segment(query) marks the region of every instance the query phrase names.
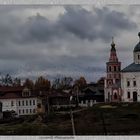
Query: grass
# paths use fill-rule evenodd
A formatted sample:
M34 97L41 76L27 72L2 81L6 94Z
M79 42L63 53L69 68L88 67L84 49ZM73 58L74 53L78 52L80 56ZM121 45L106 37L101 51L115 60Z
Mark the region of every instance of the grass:
M73 114L75 127L76 135L106 135L104 134L111 135L140 135L140 103L111 103L109 104L104 103L100 104L97 104L92 107L82 111ZM47 119L46 123L38 123L30 122L24 121L26 122L21 123L13 124L15 123L4 124L0 124L0 134L3 135L72 135L72 128L71 124L70 115L68 114L51 114Z

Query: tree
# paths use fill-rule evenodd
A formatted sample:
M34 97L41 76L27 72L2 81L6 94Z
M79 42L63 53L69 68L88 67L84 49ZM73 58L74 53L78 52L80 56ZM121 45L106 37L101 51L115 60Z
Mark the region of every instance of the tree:
M23 86L24 86L30 89L31 90L35 89L34 88L34 82L31 80L27 78L23 84Z
M60 90L69 89L71 86L72 88L72 84L73 80L71 77L63 77L61 78L56 78L53 82L52 88L57 89L62 89Z
M72 85L73 79L70 77L65 77L61 79L61 83L62 89L69 89Z
M36 90L45 91L50 89L51 84L49 80L44 78L45 77L42 76L38 77L38 78L35 82L35 88Z
M13 81L13 86L17 87L20 86L21 86L21 79L16 77Z
M55 78L52 84L52 88L55 89L59 89L61 87L60 78L56 78L56 80Z
M1 84L5 86L12 86L13 82L12 77L8 74L4 75L6 76L2 76L1 80Z
M78 86L80 89L81 89L87 85L87 83L84 77L80 77L79 79L75 80L74 85Z

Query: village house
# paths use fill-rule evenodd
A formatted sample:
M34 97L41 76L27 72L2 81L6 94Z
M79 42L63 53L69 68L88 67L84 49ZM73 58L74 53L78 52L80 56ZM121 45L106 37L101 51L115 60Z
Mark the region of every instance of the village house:
M62 91L56 90L51 91L51 94L49 94L48 102L50 103L48 104L51 109L56 110L62 108L60 109L64 108L62 109L66 108L65 109L67 108L74 107L76 106L76 101L74 100L74 96L70 93L69 93ZM73 97L72 101L70 101L70 98Z
M95 104L100 102L104 102L104 78L102 78L96 83L91 83L87 84L87 86L83 89L81 90L78 96L79 104L79 106L84 107L91 107Z
M24 87L0 87L0 101L2 104L2 112L7 111L15 111L15 112L17 116L26 115L33 115L37 113L37 107L40 102L41 105L41 100L39 99L37 95L33 94L33 92L31 92L28 88Z

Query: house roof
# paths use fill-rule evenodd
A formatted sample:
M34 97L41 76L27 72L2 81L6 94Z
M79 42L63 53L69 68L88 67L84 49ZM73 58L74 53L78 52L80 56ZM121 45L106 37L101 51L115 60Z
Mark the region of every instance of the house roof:
M25 96L22 96L22 92L24 88L23 86L17 87L11 87L7 86L7 88L5 85L4 87L0 87L0 99L10 99L23 98L27 98L36 97L36 95L32 92L31 91L31 95L27 97L28 96L23 97Z
M25 88L23 86L15 87L6 86L2 86L1 88L0 86L0 92L4 92L2 93L9 92L19 92L23 90Z
M87 96L91 95L89 96L94 96L97 95L95 96L102 95L104 94L104 89L102 87L98 88L100 87L88 87L83 90L85 97L87 94Z
M72 94L61 91L52 91L49 95L49 97L70 97Z
M37 97L35 95L27 96L29 97L25 96L26 97L22 96L22 93L18 93L8 92L10 93L5 93L0 95L0 99L11 99L24 98L28 98Z
M122 70L120 71L123 72L140 72L140 64L131 63L131 64L126 67Z

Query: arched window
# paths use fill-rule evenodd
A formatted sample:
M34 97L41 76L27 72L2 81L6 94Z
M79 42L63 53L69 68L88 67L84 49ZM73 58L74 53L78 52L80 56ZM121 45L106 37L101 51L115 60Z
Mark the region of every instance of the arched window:
M110 92L108 92L108 99L110 99Z
M111 73L111 66L109 66L109 70Z
M120 65L118 68L118 71L120 71Z
M130 92L127 92L127 98L130 98Z
M117 93L115 91L114 98L115 99L117 99Z
M114 66L114 71L116 71L116 66Z

